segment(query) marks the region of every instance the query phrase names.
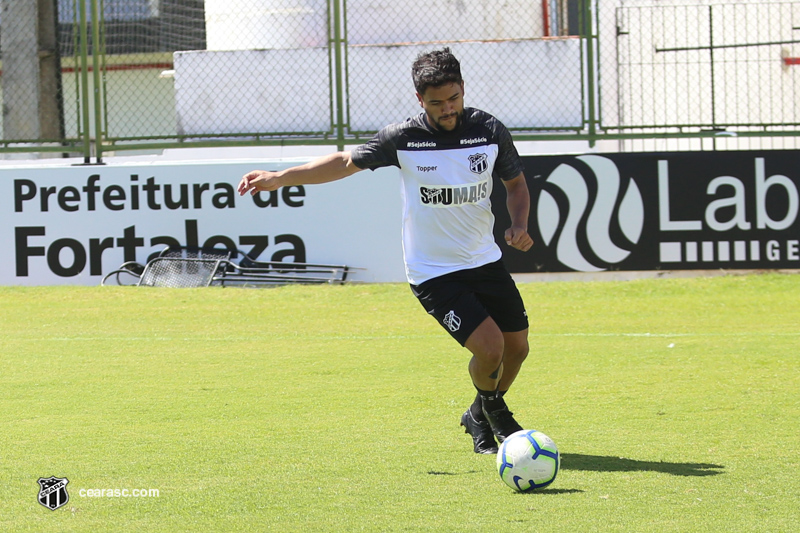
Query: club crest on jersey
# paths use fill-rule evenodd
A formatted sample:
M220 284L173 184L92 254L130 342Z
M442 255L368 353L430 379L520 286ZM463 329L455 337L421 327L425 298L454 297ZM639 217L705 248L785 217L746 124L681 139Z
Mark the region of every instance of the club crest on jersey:
M487 154L483 153L468 155L469 165L470 170L474 173L480 174L486 171L488 167L488 158Z
M424 205L431 207L452 207L467 204L472 204L477 203L487 198L489 194L488 185L488 180L459 187L447 186L419 186L420 202Z

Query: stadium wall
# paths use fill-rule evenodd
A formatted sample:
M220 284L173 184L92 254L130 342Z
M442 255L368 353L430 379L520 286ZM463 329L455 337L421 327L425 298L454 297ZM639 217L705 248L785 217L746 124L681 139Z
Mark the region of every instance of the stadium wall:
M401 243L401 193L398 171L392 168L360 173L346 180L308 187L292 187L254 197L239 197L234 189L241 175L254 168L281 169L305 160L236 160L120 162L92 166L42 162L0 167L2 228L0 242L3 250L0 285L98 284L104 274L131 260L142 263L169 244L221 246L255 252L259 260L342 264L357 268L350 279L363 282L404 282ZM800 269L800 150L755 151L638 153L628 154L528 155L523 157L532 205L529 227L536 244L530 252L520 253L504 244L501 232L508 226L503 186L496 186L492 199L497 219L496 236L510 270L517 274Z

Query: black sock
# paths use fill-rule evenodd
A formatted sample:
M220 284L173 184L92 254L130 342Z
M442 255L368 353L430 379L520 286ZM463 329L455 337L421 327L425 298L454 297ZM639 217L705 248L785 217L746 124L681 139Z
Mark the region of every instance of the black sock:
M480 420L484 418L482 407L482 403L480 393L478 393L470 407L471 414L476 420Z
M505 403L499 391L485 391L477 388L483 410L490 412L505 408Z

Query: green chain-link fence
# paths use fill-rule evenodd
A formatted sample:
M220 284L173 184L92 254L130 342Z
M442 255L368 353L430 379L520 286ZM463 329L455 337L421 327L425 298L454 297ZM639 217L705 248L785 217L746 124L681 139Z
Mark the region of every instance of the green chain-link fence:
M0 0L3 123L1 151L58 151L101 156L107 151L193 146L277 144L342 144L363 140L384 125L419 113L409 69L417 53L448 45L462 61L467 104L495 113L520 140L619 140L623 149L635 149L634 141L645 139L680 139L737 141L748 138L794 139L800 132L800 109L795 90L800 69L800 1L617 0L431 0L422 5L417 0L13 0Z
M0 149L7 151L27 151L46 152L83 151L85 144L83 124L80 119L87 111L79 97L80 75L78 36L73 30L77 25L70 3L62 0L0 0L0 99L3 111L0 126Z

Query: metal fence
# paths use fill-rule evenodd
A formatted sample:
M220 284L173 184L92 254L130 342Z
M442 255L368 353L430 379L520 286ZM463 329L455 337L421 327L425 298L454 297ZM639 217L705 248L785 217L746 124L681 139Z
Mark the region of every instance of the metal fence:
M734 148L753 140L781 148L800 137L800 108L795 91L800 69L800 1L616 0L429 0L422 11L417 0L27 0L0 0L2 135L0 151L56 152L100 158L109 151L208 146L287 144L343 144L359 142L387 124L420 112L410 78L410 64L419 52L449 45L462 62L467 104L496 114L519 140L617 140L621 150L634 150L644 141L686 140L693 148Z
M87 110L78 97L80 85L78 59L78 35L72 31L76 24L71 15L60 9L61 4L51 1L36 1L0 0L0 101L2 105L2 148L8 151L47 151L84 150L83 123L80 118Z

